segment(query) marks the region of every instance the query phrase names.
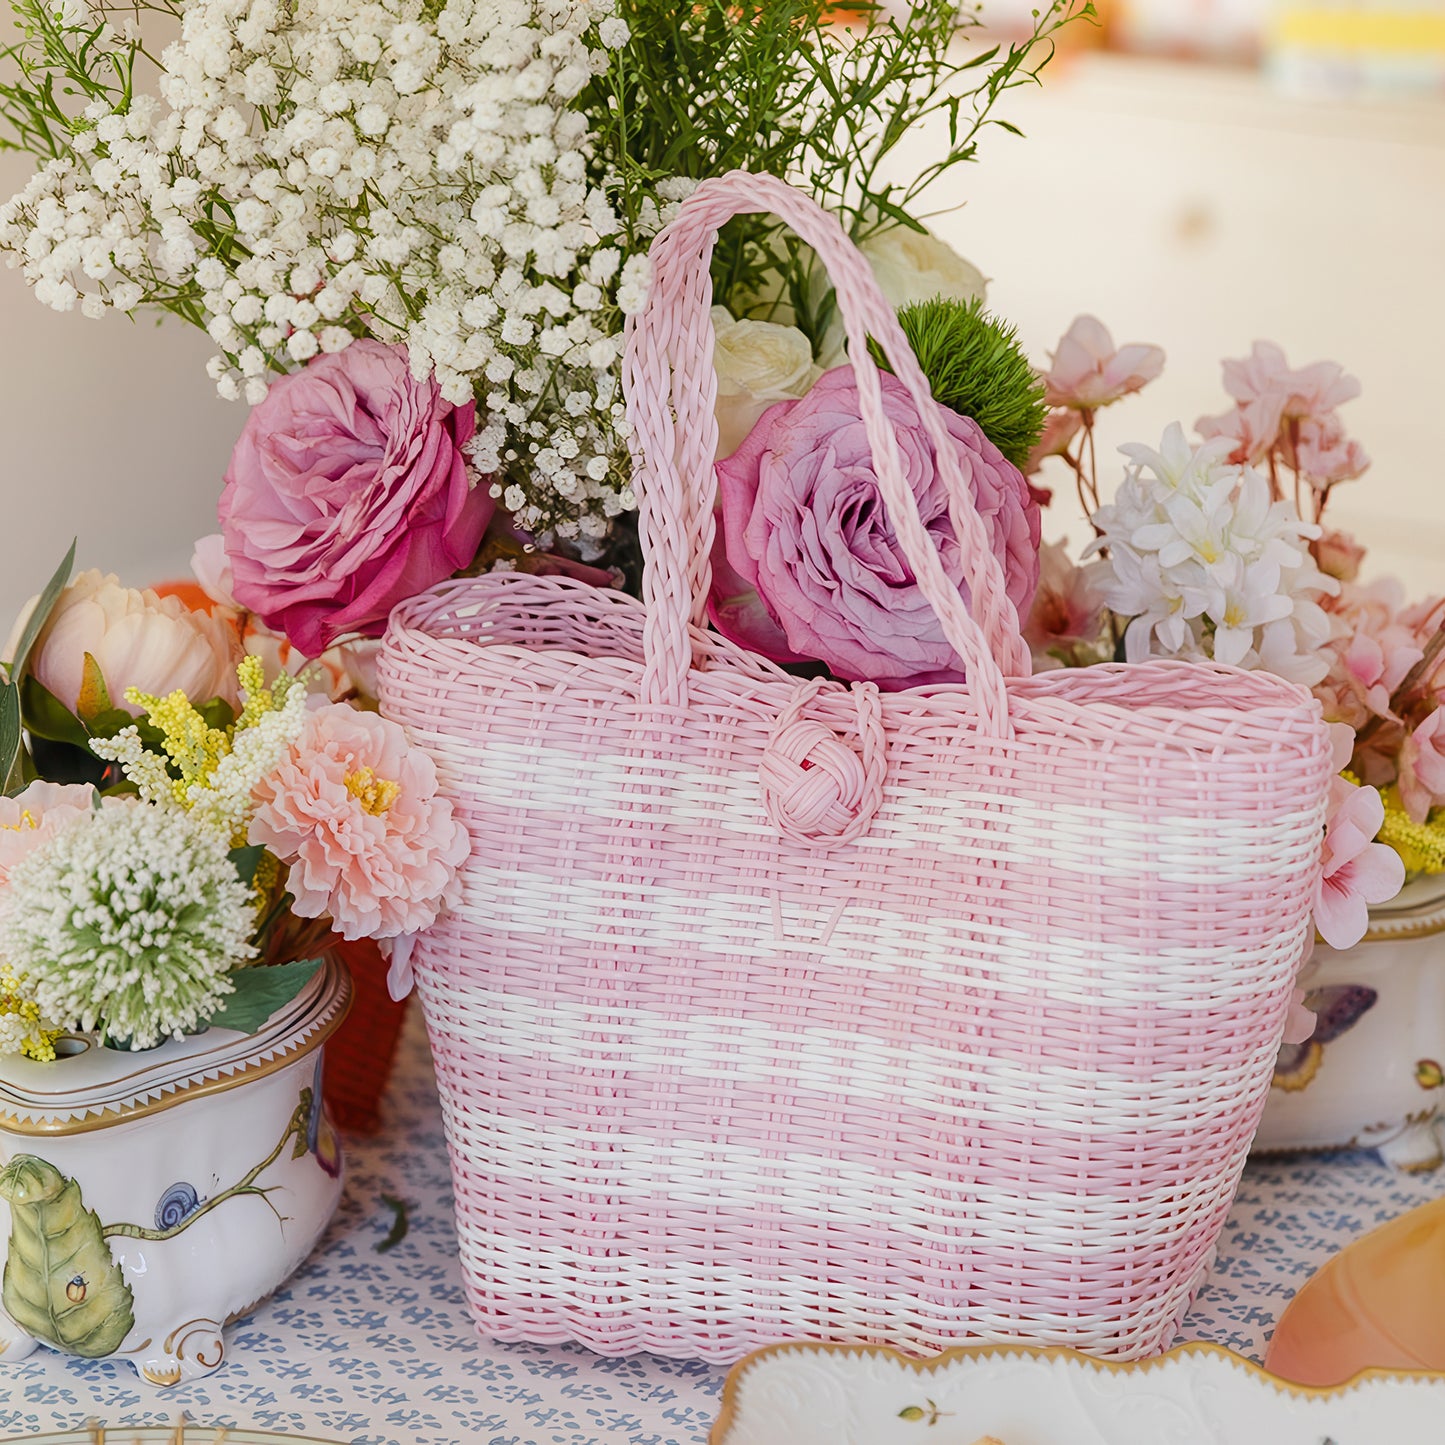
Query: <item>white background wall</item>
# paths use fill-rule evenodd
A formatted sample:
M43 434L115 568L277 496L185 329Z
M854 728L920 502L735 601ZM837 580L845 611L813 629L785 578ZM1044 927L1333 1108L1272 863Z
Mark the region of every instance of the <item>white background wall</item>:
M1278 339L1295 363L1336 358L1361 378L1366 392L1345 414L1377 463L1367 478L1342 492L1337 515L1373 547L1375 567L1401 571L1415 590L1445 590L1445 370L1440 350L1445 325L1445 106L1311 105L1278 99L1252 75L1092 56L1050 74L1044 89L1014 94L1002 112L1029 133L1024 142L994 131L979 164L955 171L936 200L941 207L968 202L933 224L991 277L993 306L1014 321L1039 360L1079 311L1094 311L1121 341L1156 341L1170 354L1165 379L1106 418L1105 441L1155 440L1167 421L1225 409L1217 362L1246 352L1255 337ZM0 614L7 618L46 576L75 532L81 535L80 559L140 583L184 568L194 536L214 528L214 507L227 455L245 415L239 405L218 401L204 372L209 342L183 326L54 314L37 305L15 273L0 268L0 522L8 546L0 577ZM1062 487L1045 535L1058 534L1074 517L1069 492ZM24 182L24 159L0 154L0 190Z

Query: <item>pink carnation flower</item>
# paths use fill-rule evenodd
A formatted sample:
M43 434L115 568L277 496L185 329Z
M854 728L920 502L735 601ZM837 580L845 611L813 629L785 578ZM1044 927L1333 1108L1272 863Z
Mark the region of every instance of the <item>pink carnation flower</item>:
M89 785L64 785L36 780L15 797L0 797L0 888L7 883L11 871L23 857L55 834L67 822L93 810L95 792Z
M1155 345L1131 344L1116 348L1109 331L1096 318L1086 315L1076 318L1052 355L1052 366L1045 376L1046 400L1050 406L1093 411L1141 389L1161 374L1166 357L1162 349Z
M391 938L428 928L444 905L454 901L458 888L457 868L469 852L469 840L446 799L437 796L436 770L429 756L410 746L400 726L375 714L328 703L313 710L287 760L260 783L254 794L258 807L249 831L249 842L266 847L289 866L288 882L297 915L310 918L329 916L344 939Z
M1399 854L1386 845L1373 842L1384 820L1384 805L1377 791L1371 787L1356 787L1338 778L1332 786L1331 811L1327 824L1322 871L1315 898L1314 921L1320 935L1333 949L1351 948L1363 938L1368 926L1368 906L1388 901L1398 893L1405 880L1405 866Z

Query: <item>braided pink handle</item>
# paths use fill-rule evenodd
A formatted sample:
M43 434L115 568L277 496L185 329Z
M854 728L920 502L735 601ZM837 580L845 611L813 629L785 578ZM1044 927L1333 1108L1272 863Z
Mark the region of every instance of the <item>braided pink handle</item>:
M681 707L693 658L688 623L702 626L711 579L717 436L709 264L719 227L738 213L772 212L812 246L834 280L880 489L900 545L966 672L971 696L986 735L1007 736L1010 732L1004 674L1027 675L1031 668L1013 604L928 384L866 260L847 238L838 220L790 185L776 178L737 171L701 184L652 246L653 277L646 306L628 321L624 375L645 570L643 592L646 607L644 701L652 706ZM866 345L872 335L912 399L933 446L965 563L974 616L945 572L906 478L894 429L883 411L879 374Z

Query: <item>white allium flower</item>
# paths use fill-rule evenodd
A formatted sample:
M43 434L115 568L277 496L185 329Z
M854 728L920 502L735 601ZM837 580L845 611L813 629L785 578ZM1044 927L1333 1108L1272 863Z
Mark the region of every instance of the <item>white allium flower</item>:
M103 1028L113 1037L143 1049L167 1036L178 1037L211 1014L233 987L230 969L253 958L254 899L228 857L226 839L183 813L137 802L108 806L74 820L12 868L0 922L0 952L26 983L45 1017L70 1021L84 1030Z
M1316 568L1307 544L1320 530L1301 521L1286 502L1272 502L1268 480L1256 471L1227 464L1228 439L1191 447L1178 423L1167 428L1158 451L1138 444L1120 448L1132 463L1113 503L1100 509L1093 520L1101 535L1090 551L1108 554L1102 589L1109 608L1129 621L1125 634L1126 658L1132 662L1151 656L1180 656L1268 670L1305 685L1319 681L1327 668L1320 647L1330 634L1330 621L1318 601L1339 587Z

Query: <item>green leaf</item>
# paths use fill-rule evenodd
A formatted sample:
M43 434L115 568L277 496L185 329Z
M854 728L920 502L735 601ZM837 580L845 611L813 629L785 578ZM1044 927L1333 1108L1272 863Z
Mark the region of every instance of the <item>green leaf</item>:
M246 845L231 849L228 856L235 867L241 881L249 886L254 884L257 870L266 850L262 845Z
M905 1407L898 1412L898 1418L908 1421L918 1421L924 1419L927 1412L920 1406L913 1405Z
M88 718L85 725L92 738L111 738L132 725L137 725L142 734L142 742L146 740L144 734L144 725L127 711L119 708L113 708Z
M19 687L6 679L0 682L0 791L9 796L22 790L25 785L22 759L22 725Z
M73 541L64 559L42 592L21 634L15 655L10 661L12 678L18 679L23 673L36 639L48 620L61 593L68 583L73 568L76 545Z
M383 1194L381 1198L383 1203L394 1212L393 1222L386 1237L374 1245L374 1251L380 1253L388 1252L404 1239L409 1230L409 1217L408 1206L404 1200L389 1194Z
M77 702L76 715L83 720L115 710L108 689L103 673L95 657L88 651L83 654L82 679Z
M24 725L34 736L87 749L92 734L83 722L33 676L24 677L20 687Z
M241 969L231 975L236 991L224 999L219 1010L207 1020L211 1025L253 1034L276 1012L299 994L321 966L321 960L307 960L278 965L265 965Z
M236 714L234 707L223 698L217 697L196 707L197 711L208 727L225 732L235 722Z

